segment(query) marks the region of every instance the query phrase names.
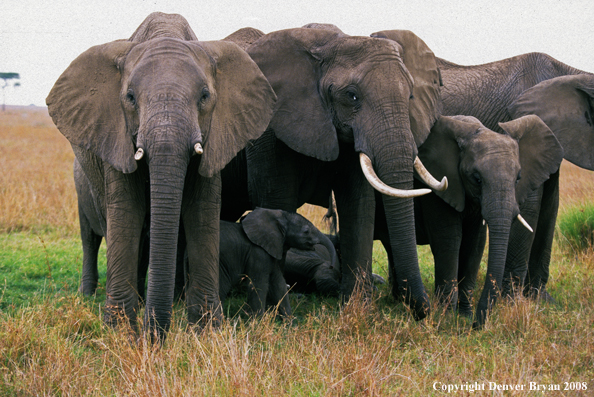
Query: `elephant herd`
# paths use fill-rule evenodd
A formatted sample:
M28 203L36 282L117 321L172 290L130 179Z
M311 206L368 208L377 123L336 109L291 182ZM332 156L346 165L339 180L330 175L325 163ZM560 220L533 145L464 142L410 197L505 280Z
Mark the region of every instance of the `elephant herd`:
M521 285L529 295L547 298L546 287L559 194L559 167L563 158L590 170L594 169L594 75L570 67L546 55L537 52L479 66L460 66L436 57L426 44L409 30L380 31L367 37L349 36L333 25L315 24L268 33L246 27L219 41L199 41L185 19L177 14L151 13L129 38L92 47L75 59L58 79L46 100L53 121L72 146L84 257L81 292L92 294L97 284L96 254L102 238L106 239L107 263L105 323L113 325L124 318L137 330L137 312L146 287L144 331L163 338L169 328L178 266L181 260L189 325L217 324L222 318L221 299L243 277L250 279L249 307L260 314L269 305L278 305L280 314L290 315L286 282L300 270L290 270L296 254L305 278L347 300L359 281L368 293L373 289L372 252L374 238L381 241L388 255L391 293L410 307L414 319L426 318L431 306L420 273L416 244L430 244L435 261L435 293L440 302L472 317L472 296L488 231L489 251L485 282L474 317L476 326L481 327L497 297ZM340 259L336 253L334 237L324 235L295 211L305 203L328 207L333 193L339 221Z

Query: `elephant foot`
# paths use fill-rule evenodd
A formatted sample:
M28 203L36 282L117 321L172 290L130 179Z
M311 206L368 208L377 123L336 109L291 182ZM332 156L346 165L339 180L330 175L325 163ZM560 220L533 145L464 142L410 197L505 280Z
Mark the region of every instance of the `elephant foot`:
M511 297L513 298L517 293L523 289L522 285L523 283L519 277L512 276L503 280L502 289L502 294L501 294L503 298Z
M86 296L91 296L95 294L96 290L96 286L85 286L81 285L78 290L78 292Z
M549 304L555 304L556 300L552 297L544 287L537 288L535 287L529 287L525 292L525 296L530 299L535 300Z
M372 274L373 283L376 285L382 285L386 283L385 279L381 276L377 274Z
M95 294L97 287L98 283L97 280L93 281L86 281L82 280L80 285L78 289L78 292L86 296L91 296Z
M417 298L411 298L408 303L412 313L413 317L416 321L420 321L426 317L430 314L430 303L428 295L425 292L423 295Z
M459 307L457 311L458 315L471 319L473 317L473 313L471 308L461 308Z

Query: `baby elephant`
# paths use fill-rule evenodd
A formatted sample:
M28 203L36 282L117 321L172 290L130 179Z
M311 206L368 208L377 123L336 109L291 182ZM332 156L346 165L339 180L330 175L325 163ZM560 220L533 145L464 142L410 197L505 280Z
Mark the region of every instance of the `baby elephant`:
M287 253L284 270L285 280L291 288L291 292L308 293L316 292L323 295L338 296L340 292L340 283L342 274L340 266L333 266L331 262L331 255L325 246L319 244L315 246L313 251L307 251L296 249L290 249ZM335 252L339 249L338 242L338 237L334 235L327 235L336 248Z
M250 310L257 314L263 314L267 306L279 304L279 315L284 316L291 316L291 309L287 294L287 286L283 273L282 264L290 247L305 250L313 250L315 245L320 243L325 236L310 222L301 215L280 210L273 210L261 208L257 208L242 219L240 223L221 221L220 230L220 250L219 295L222 302L232 288L245 278L249 281L248 303Z
M334 296L339 296L341 289L341 280L342 274L340 262L340 241L338 235L323 234L332 242L335 249L330 253L325 245L320 244L316 245L313 251L306 251L292 248L287 253L284 269L284 277L290 287L292 292L303 293L316 293L321 295ZM375 284L384 284L385 280L379 274L372 274L372 278ZM332 205L328 213L333 213L334 209Z

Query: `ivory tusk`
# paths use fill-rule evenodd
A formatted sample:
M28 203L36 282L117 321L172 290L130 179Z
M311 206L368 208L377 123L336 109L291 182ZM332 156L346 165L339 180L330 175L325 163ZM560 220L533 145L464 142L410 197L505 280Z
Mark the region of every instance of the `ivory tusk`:
M445 175L440 182L435 179L424 166L419 158L420 157L416 157L414 163L414 167L418 174L421 178L423 182L436 191L445 191L448 186L448 181Z
M373 168L370 158L363 153L360 153L360 162L362 170L366 178L373 188L374 188L383 194L395 197L404 198L412 198L431 193L431 189L419 189L405 190L393 188L387 185L379 179Z
M518 215L517 218L522 224L524 226L532 233L533 233L533 229L531 227L524 218L520 215Z
M138 161L142 159L144 154L144 150L142 148L138 148L136 154L135 152L134 158L137 162Z
M194 149L196 153L200 155L203 154L203 149L201 143L197 143L194 145Z

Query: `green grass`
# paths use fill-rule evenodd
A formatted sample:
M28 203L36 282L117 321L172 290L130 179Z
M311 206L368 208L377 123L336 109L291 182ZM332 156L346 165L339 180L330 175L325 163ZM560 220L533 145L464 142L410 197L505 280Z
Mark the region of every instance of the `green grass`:
M590 203L575 205L565 209L559 216L557 222L557 235L560 242L567 250L582 251L592 248L594 244L594 204Z
M554 254L549 290L557 300L557 304L545 304L520 297L497 305L482 331L472 331L470 321L433 305L431 315L423 321L415 322L405 307L390 296L387 285L380 286L371 303L364 303L356 297L343 306L338 299L310 295L302 297L290 296L296 318L290 323L277 321L271 313L256 321L248 317L243 309L244 295L235 292L225 304L226 318L220 328L196 334L187 331L186 311L182 302L174 304L172 328L163 346L157 350L141 340L130 339L128 333L106 327L101 321L105 278L104 250L100 254L100 287L97 297L82 297L77 293L82 255L79 239L54 233L42 236L27 232L0 235L0 259L2 275L5 279L0 302L0 395L290 395L294 396L359 395L443 395L433 389L433 383L456 384L496 382L509 384L587 382L589 388L594 387L594 271L591 257L582 255L574 258ZM418 247L423 279L433 302L433 261L428 247ZM374 272L387 277L385 252L377 242L374 248Z
M21 232L9 234L0 234L0 287L2 291L0 295L0 310L10 307L15 308L29 303L33 300L42 299L46 296L63 296L70 295L76 291L80 282L82 263L82 251L80 239L73 237L62 237L54 233L40 235L34 233ZM100 282L98 297L105 296L105 250L103 245L99 256Z

